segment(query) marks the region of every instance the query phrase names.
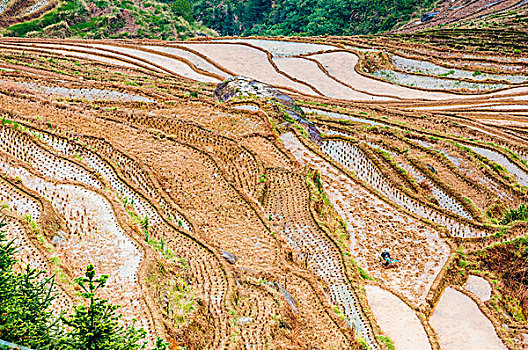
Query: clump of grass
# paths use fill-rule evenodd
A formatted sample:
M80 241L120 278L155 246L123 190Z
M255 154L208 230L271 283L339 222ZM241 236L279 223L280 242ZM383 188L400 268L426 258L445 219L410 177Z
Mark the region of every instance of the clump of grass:
M453 70L449 70L448 72L441 74L438 75L444 77L451 75L452 75L456 72Z
M267 179L266 178L266 174L262 174L259 179L258 182L261 183L265 183Z
M508 210L504 213L504 217L500 224L505 225L518 220L527 221L528 219L528 203L523 203L517 208L513 208Z
M344 321L346 322L346 317L342 312L340 308L337 305L333 305L333 309L334 313Z
M150 236L148 230L149 226L149 222L148 217L146 214L145 217L142 219L140 219L140 224L142 229L145 234L145 236L144 237L146 242L149 243Z
M4 125L8 125L13 123L13 121L9 119L4 116L3 118L2 116L1 124Z
M365 339L359 336L356 337L361 349L362 350L369 350L370 347Z
M291 330L291 325L279 314L276 315L274 315L273 318L277 324L279 328L288 329L286 330Z
M368 274L365 270L358 266L358 271L360 275L363 279L368 280L375 281L375 279L368 275Z
M394 345L392 341L389 337L380 335L377 336L377 337L380 341L386 345L389 350L393 350L395 349Z

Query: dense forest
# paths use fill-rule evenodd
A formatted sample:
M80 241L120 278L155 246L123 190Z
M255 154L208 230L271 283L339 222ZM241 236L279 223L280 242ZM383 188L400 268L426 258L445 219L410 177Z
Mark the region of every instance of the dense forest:
M216 35L211 29L222 35L263 35L267 36L280 35L301 35L305 36L371 34L392 29L396 24L405 22L429 10L437 0L244 0L88 0L63 0L41 17L37 12L34 17L23 17L25 7L18 9L8 7L0 17L0 28L7 28L5 35L36 37L75 37L95 39L104 38L144 38L168 40L183 39L199 35Z
M222 35L346 35L376 33L392 29L398 22L404 22L429 9L435 1L429 0L280 0L193 0L194 17L204 25L217 31Z

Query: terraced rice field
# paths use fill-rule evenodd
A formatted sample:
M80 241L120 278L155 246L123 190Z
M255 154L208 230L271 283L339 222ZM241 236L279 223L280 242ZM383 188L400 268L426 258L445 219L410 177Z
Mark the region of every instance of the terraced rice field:
M528 105L526 56L504 61L482 54L443 51L440 63L425 46L401 47L389 39L368 44L361 39L279 40L222 38L218 40L174 42L5 39L0 45L0 201L10 237L19 245L20 266L27 263L59 276L57 309L67 309L79 301L70 283L92 262L99 273L111 276L103 296L122 307L124 325L135 319L146 330L150 344L159 336L170 341L171 348L206 349L362 349L388 349L388 338L396 349L458 349L462 348L521 349L528 331L492 309L495 287L481 276L469 276L460 287L450 273L457 256L496 243L508 241L527 234L518 226L501 226L502 210L524 203L528 189L528 148L525 116ZM258 91L221 102L214 98L215 88L225 79L239 74L266 83L292 97L297 109L272 99ZM413 84L397 79L383 79L383 71L412 76ZM389 57L388 66L372 68L371 54ZM400 262L387 269L379 259L384 250ZM473 74L476 67L487 73Z

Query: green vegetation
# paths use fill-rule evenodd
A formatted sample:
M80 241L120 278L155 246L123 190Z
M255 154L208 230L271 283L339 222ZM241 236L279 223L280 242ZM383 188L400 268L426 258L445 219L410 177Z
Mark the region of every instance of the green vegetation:
M358 265L357 268L360 275L363 279L368 280L375 281L375 279L368 275L368 273Z
M117 323L121 316L116 311L120 306L111 304L106 300L101 299L96 296L98 290L105 287L108 277L107 275L103 275L97 278L95 276L95 270L94 266L90 264L87 268L85 275L74 280L82 290L80 294L84 299L88 301L88 305L81 304L75 307L71 316L67 317L61 317L62 322L71 329L60 341L68 344L66 348L61 345L61 348L82 349L145 349L147 344L139 342L145 338L146 334L144 329L137 329L133 326L125 328Z
M72 37L97 39L104 38L144 38L168 40L181 39L194 36L198 33L215 34L194 21L190 2L186 0L160 1L140 2L136 0L120 0L96 1L68 0L61 3L41 17L30 21L15 24L7 28L6 34L11 36L44 37Z
M55 286L55 276L46 277L45 272L34 269L28 265L22 272L15 272L16 259L14 255L17 250L12 241L7 241L5 232L1 230L6 226L3 220L0 224L0 339L34 349L59 350L76 350L80 349L93 350L146 350L145 332L142 328L137 330L133 325L125 328L117 323L122 316L116 312L119 306L111 304L107 300L101 299L97 296L98 291L105 287L108 278L107 274L96 278L94 265L89 264L84 275L74 280L85 303L75 306L69 315L64 314L66 310L61 310L60 315L55 317L52 312L52 304L58 296ZM155 350L167 350L167 343L158 338Z
M75 0L75 1L61 3L61 4L40 18L30 21L16 24L8 28L14 36L25 36L27 33L40 30L51 25L57 24L63 21L74 21L76 16L83 18L89 13L89 9L82 6L80 1Z
M346 317L342 312L340 308L336 305L333 305L333 307L334 313L344 321L346 322Z
M367 341L363 338L359 336L356 337L361 349L362 350L369 350L369 347Z
M11 342L36 348L40 344L48 344L53 340L53 333L57 333L57 322L50 322L52 317L50 308L55 296L51 293L55 283L53 278L42 278L44 273L27 267L22 273L15 273L13 269L16 263L14 256L16 250L12 241L8 242L4 232L0 230L0 339ZM4 228L5 224L2 220L0 224L0 229Z
M213 29L224 35L306 35L310 36L319 35L347 35L376 33L392 29L397 23L408 21L423 9L429 8L435 1L430 0L420 1L414 0L376 1L362 0L281 0L277 1L267 0L194 0L194 17L208 27Z
M137 38L171 40L193 37L198 34L213 35L217 32L223 35L279 35L302 36L375 34L391 30L431 10L437 1L431 0L395 0L391 1L375 0L234 0L149 0L145 1L133 0L65 0L41 17L30 21L16 24L8 28L5 35L38 37L117 38ZM472 31L468 29L442 29L443 24L434 29L404 34L393 34L407 40L422 41L434 38L449 42L453 41L465 43L465 36ZM489 47L500 46L517 55L525 51L522 37L514 43L502 40L497 33L493 42L481 43ZM524 23L525 17L507 20L516 23L512 28ZM484 27L493 27L493 23L486 23ZM444 76L452 75L448 72Z
M456 72L453 70L449 70L448 72L441 74L437 75L441 77L446 77L454 74Z
M266 174L261 174L261 175L258 181L260 183L265 183L266 181Z
M395 349L394 345L392 341L389 337L385 336L378 335L377 337L380 341L386 345L389 350L393 350Z
M504 213L504 217L500 224L505 225L506 225L515 221L521 220L524 221L528 220L528 203L523 203L517 208L513 208L508 210Z

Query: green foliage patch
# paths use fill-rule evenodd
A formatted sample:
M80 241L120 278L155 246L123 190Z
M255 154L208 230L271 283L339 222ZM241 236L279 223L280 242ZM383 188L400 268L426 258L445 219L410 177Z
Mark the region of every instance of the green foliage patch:
M521 220L524 221L528 220L528 203L523 203L517 208L513 208L508 210L504 213L504 217L500 224L505 225L506 225L515 221Z
M281 0L276 1L268 0L193 0L195 18L201 21L204 25L217 31L224 35L302 35L312 36L321 35L347 35L376 33L392 29L397 23L408 21L423 9L430 7L435 1L401 0L390 1L380 0Z
M96 39L107 38L144 38L168 40L183 39L193 36L197 33L215 34L194 21L192 5L188 0L164 0L145 2L137 0L95 0L86 2L81 0L65 0L41 17L30 21L15 24L7 28L6 35L21 37L72 37ZM90 8L96 8L103 11L96 12L92 14Z

